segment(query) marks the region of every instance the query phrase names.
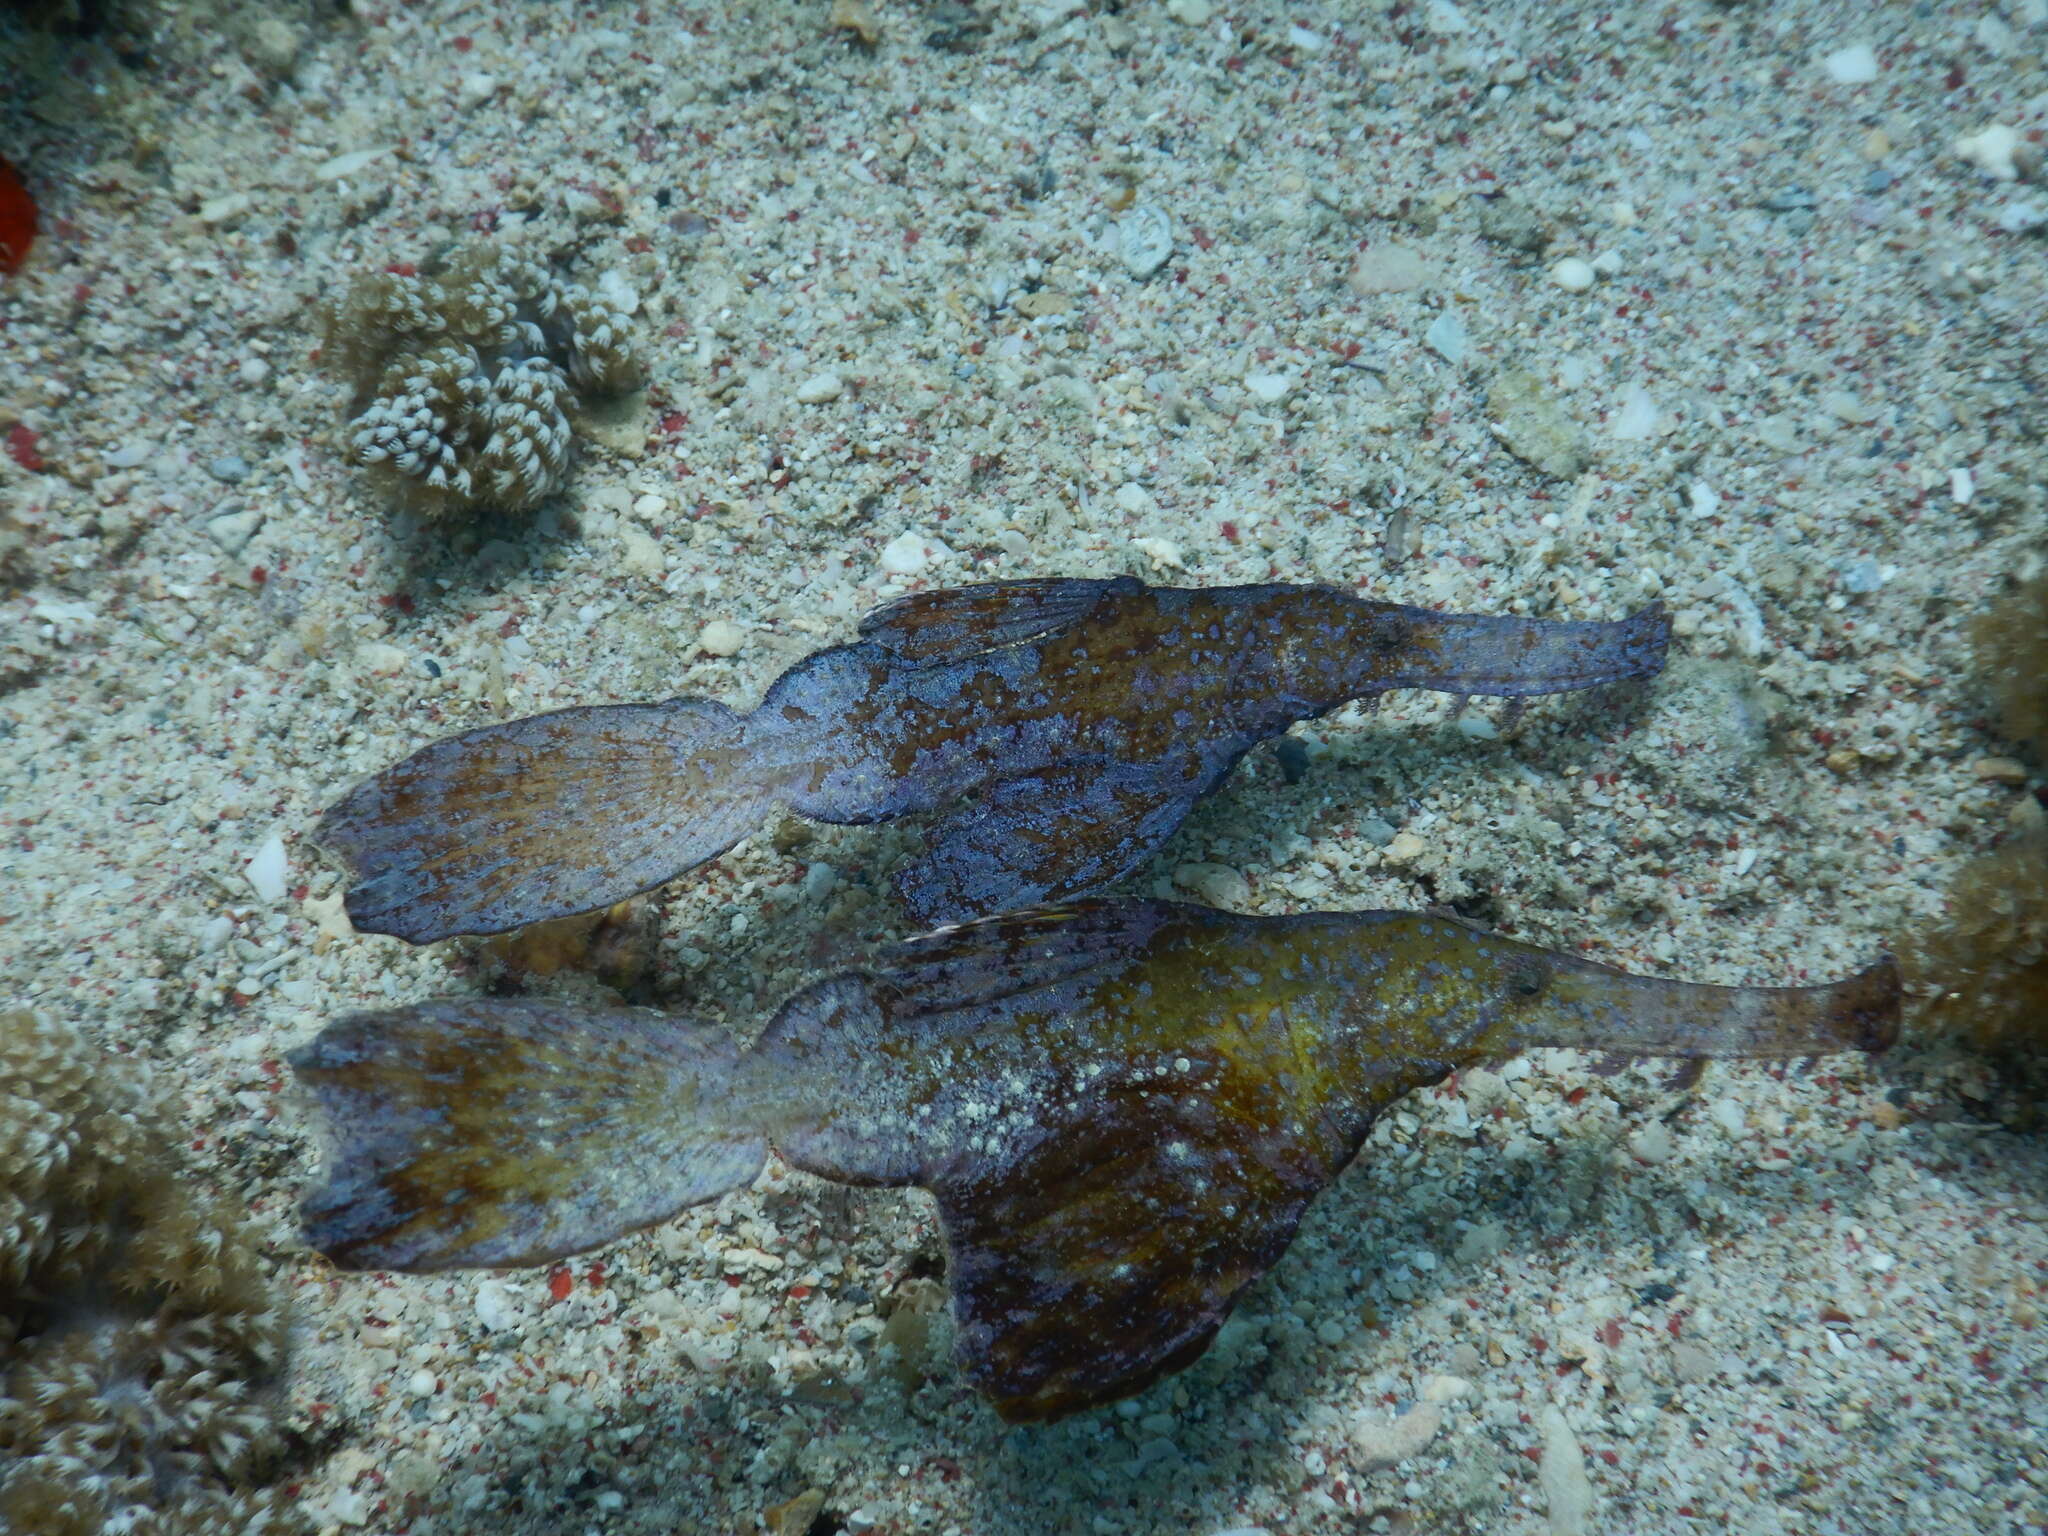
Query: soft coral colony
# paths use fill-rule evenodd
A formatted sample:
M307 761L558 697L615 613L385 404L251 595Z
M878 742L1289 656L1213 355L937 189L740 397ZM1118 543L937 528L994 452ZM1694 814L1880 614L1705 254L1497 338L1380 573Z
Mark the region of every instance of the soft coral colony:
M139 1069L94 1047L73 1026L26 1011L0 1014L0 1536L93 1536L118 1529L144 1536L283 1536L301 1525L262 1483L279 1446L276 1394L284 1351L284 1319L244 1222L185 1183Z
M324 362L356 390L356 413L348 431L350 455L397 501L431 516L483 509L517 513L532 510L561 487L569 469L572 432L568 413L577 398L619 395L639 386L641 369L628 339L626 313L598 292L563 281L534 257L504 244L478 244L459 253L435 276L400 268L362 276L324 317Z

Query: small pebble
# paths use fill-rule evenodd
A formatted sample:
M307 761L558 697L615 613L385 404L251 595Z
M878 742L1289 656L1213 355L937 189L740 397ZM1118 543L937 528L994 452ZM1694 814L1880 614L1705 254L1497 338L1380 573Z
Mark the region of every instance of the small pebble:
M1539 253L1550 241L1550 231L1546 221L1528 204L1517 196L1505 195L1500 197L1482 200L1478 220L1479 231L1482 237L1499 244L1531 254Z
M242 359L238 366L238 377L243 384L251 386L259 385L267 380L271 372L269 364L261 357L251 355Z
M829 862L817 861L808 864L803 884L803 890L806 900L814 903L821 902L828 898L839 885L836 869Z
M1859 595L1866 594L1880 589L1885 583L1891 571L1870 558L1852 561L1841 570L1840 584L1844 591Z
M2014 787L2024 786L2028 779L2028 772L2024 764L2016 759L2008 757L1986 757L1978 759L1973 766L1973 771L1978 779Z
M281 834L273 833L253 854L245 867L244 875L260 900L274 902L283 898L287 891L288 867L286 853Z
M1471 1394L1474 1389L1472 1381L1458 1375L1433 1375L1423 1382L1420 1396L1424 1403L1441 1404L1459 1400Z
M738 653L745 643L745 632L738 626L726 620L713 620L702 627L697 642L698 649L714 656L729 657Z
M2021 142L2017 131L2003 124L1993 122L1974 134L1958 138L1952 146L1955 154L1995 180L2012 181L2019 175L2014 155Z
M1214 863L1189 863L1176 868L1173 875L1174 883L1193 892L1209 905L1229 909L1241 909L1250 903L1252 894L1249 883L1240 872L1228 866Z
M1641 441L1653 435L1659 424L1659 412L1652 398L1641 384L1631 384L1625 393L1621 405L1609 422L1612 436L1625 441Z
M1214 10L1210 0L1167 0L1166 11L1172 19L1184 25L1198 27L1206 24L1213 16Z
M1997 216L1996 223L2003 232L2014 234L2033 234L2042 232L2048 225L2048 213L2039 204L2022 202L2004 204Z
M1427 851L1427 843L1413 832L1402 831L1396 834L1385 847L1384 856L1389 862L1400 864L1410 863L1419 858Z
M654 538L636 524L625 522L615 524L614 531L623 550L621 564L628 573L659 581L666 574L666 559L660 546Z
M222 482L230 484L240 483L249 474L249 467L245 460L237 455L227 455L213 459L208 466L209 473Z
M1553 1404L1542 1409L1538 1422L1544 1437L1537 1478L1546 1498L1549 1527L1554 1536L1585 1536L1593 1510L1594 1499L1583 1452L1560 1408Z
M519 1321L519 1314L504 1284L496 1280L485 1280L479 1284L474 1303L478 1319L487 1330L495 1332L511 1328Z
M1181 547L1174 541L1157 537L1143 537L1132 540L1133 547L1146 556L1155 571L1168 570L1185 571L1187 568Z
M276 16L259 19L250 30L246 45L250 60L268 74L280 77L290 72L301 49L303 38L299 29Z
M880 567L887 575L906 576L918 574L935 561L951 554L951 550L941 542L926 537L913 530L907 530L885 545L880 555Z
M1488 411L1494 418L1494 432L1508 449L1536 469L1557 479L1574 479L1586 468L1587 458L1580 426L1536 377L1522 368L1504 369L1488 391Z
M203 202L198 211L198 217L202 223L210 227L223 227L235 223L253 207L253 196L244 192L236 192L212 198Z
M1293 385L1294 379L1290 375L1278 373L1259 373L1248 376L1245 382L1252 394L1264 403L1276 403L1286 395Z
M1385 848L1394 842L1398 834L1395 828L1384 820L1377 817L1367 817L1358 824L1359 835L1376 847Z
M837 373L828 371L815 375L803 382L796 390L796 401L805 404L821 404L840 398L844 388L842 379Z
M1138 279L1148 277L1165 263L1174 248L1171 227L1165 215L1155 207L1147 205L1132 210L1118 225L1119 250L1125 269ZM1189 0L1203 5L1206 11L1207 0Z
M262 524L262 515L254 510L235 509L222 512L209 519L206 526L209 535L225 554L236 557L244 550Z
M326 160L312 172L312 179L317 182L343 179L355 175L396 146L380 146L345 153Z
M1410 291L1421 287L1428 281L1428 270L1421 256L1408 247L1390 244L1373 247L1356 253L1347 277L1347 285L1352 293L1360 296Z
M409 1379L407 1385L411 1395L417 1397L429 1397L437 1390L438 1382L436 1375L432 1371L422 1368L414 1372Z
M666 498L654 492L647 492L639 496L632 504L633 513L644 520L659 521L667 511L669 504Z
M1468 332L1455 310L1445 308L1425 332L1424 342L1447 361L1455 365L1462 363L1468 352Z
M1973 501L1976 487L1972 471L1966 467L1957 467L1950 472L1950 484L1952 499L1957 506L1968 505Z
M1676 1144L1668 1127L1660 1120L1653 1120L1636 1131L1630 1138L1628 1144L1631 1155L1639 1161L1652 1165L1668 1162L1676 1153Z
M1354 1428L1351 1438L1358 1472L1369 1473L1386 1470L1420 1453L1436 1435L1442 1426L1442 1410L1437 1404L1424 1402L1391 1420L1377 1414L1366 1418Z
M1830 79L1838 84L1853 85L1867 84L1876 80L1878 73L1878 61L1873 48L1867 44L1852 44L1828 54L1824 61L1824 67Z
M466 72L460 78L458 89L458 105L464 110L472 110L491 98L498 88L498 82L491 74L479 72Z
M1581 292L1591 288L1595 281L1596 274L1591 263L1580 257L1566 257L1555 264L1551 269L1551 277L1558 286L1568 291Z

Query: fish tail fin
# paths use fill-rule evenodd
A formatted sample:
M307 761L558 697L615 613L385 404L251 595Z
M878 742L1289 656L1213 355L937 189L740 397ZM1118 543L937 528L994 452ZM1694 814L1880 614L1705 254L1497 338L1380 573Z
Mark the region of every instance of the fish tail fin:
M1900 1019L1901 973L1888 955L1867 969L1836 983L1792 987L1721 986L1630 975L1588 962L1546 958L1554 968L1527 1022L1519 1027L1516 1048L1546 1045L1571 1046L1633 1056L1740 1058L1793 1058L1850 1051L1881 1052L1896 1041Z
M573 708L483 727L432 744L359 785L324 814L315 838L351 867L346 909L356 928L421 943L461 934L488 934L610 906L714 858L750 832L785 795L780 778L764 772L747 739L746 719L714 701L679 699L658 703Z
M308 1242L344 1269L422 1270L539 1264L589 1249L750 1183L766 1161L767 1142L750 1107L744 1060L722 1030L644 1011L596 1009L543 1000L448 999L414 1007L345 1016L288 1057L325 1116L331 1143L324 1181L303 1203Z
M1654 603L1619 621L1558 621L1506 615L1454 614L1400 606L1383 617L1400 642L1385 649L1402 659L1376 686L1383 688L1417 687L1459 694L1522 697L1569 691L1658 674L1665 663L1672 626L1662 604Z

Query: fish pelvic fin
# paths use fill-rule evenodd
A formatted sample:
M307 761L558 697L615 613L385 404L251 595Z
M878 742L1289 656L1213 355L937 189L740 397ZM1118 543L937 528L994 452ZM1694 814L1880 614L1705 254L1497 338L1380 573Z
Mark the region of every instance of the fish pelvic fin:
M344 1016L288 1058L324 1116L331 1143L323 1181L303 1202L308 1243L344 1269L421 1271L539 1264L587 1250L752 1182L765 1162L766 1136L750 1122L738 1083L738 1055L722 1030L639 1010L605 1010L541 1000L447 999L414 1007Z
M960 1359L965 1373L1010 1423L1051 1420L1134 1395L1201 1356L1245 1289L1270 1270L1292 1240L1305 1209L1353 1150L1334 1157L1305 1126L1261 1139L1232 1124L1205 1124L1155 1093L1134 1089L1103 1096L1092 1114L1045 1136L1023 1157L986 1166L966 1157L932 1181L948 1243Z
M752 831L781 797L780 786L751 772L743 718L716 702L678 698L661 703L572 708L481 728L434 743L359 785L324 814L314 836L353 872L344 905L355 928L422 943L462 934L488 934L610 906L714 858Z

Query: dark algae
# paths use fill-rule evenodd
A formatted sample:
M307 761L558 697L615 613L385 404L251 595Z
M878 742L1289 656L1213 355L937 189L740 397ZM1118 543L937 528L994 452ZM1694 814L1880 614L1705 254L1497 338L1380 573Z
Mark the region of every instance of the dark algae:
M792 1167L853 1185L924 1187L936 1197L947 1239L961 1363L969 1379L1013 1422L1052 1419L1132 1394L1199 1358L1244 1290L1281 1258L1309 1202L1357 1155L1375 1118L1402 1096L1462 1069L1543 1045L1672 1058L1790 1057L1887 1047L1897 1032L1899 981L1890 959L1837 984L1789 988L1711 986L1638 976L1506 939L1444 917L1393 912L1254 917L1149 901L1093 900L945 928L795 994L751 1048L679 1017L537 1000L457 999L339 1019L291 1059L332 1125L333 1156L304 1213L310 1242L345 1268L418 1271L543 1263L595 1247L752 1182L772 1148Z
M1669 623L1658 606L1613 623L1445 614L1300 584L1158 589L1127 578L1019 580L913 595L869 614L856 642L817 652L784 672L751 714L701 699L572 708L473 730L430 745L357 787L324 815L318 837L353 869L346 910L357 928L418 942L497 931L608 906L717 857L779 807L816 821L860 825L926 813L934 818L928 845L894 880L906 910L922 923L981 915L1097 891L1140 865L1256 744L1345 703L1406 687L1522 698L1655 675L1665 663Z

